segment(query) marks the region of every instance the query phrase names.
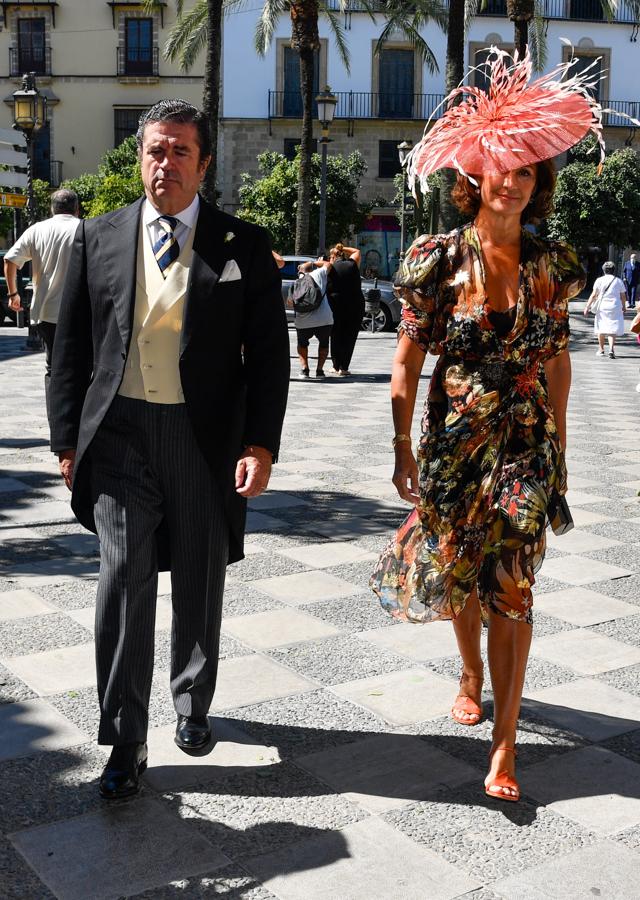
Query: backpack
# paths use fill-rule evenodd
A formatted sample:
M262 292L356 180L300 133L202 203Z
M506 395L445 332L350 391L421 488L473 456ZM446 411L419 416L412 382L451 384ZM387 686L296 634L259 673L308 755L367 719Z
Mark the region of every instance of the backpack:
M290 285L288 293L288 299L292 304L296 314L303 314L315 311L320 305L323 298L323 294L314 279L308 273L304 273L294 282Z

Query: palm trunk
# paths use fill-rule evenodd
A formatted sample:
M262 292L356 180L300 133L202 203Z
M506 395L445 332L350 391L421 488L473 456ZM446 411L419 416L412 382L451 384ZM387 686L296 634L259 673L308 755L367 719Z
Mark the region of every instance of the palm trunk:
M464 24L464 14L465 4L464 0L450 0L447 36L446 66L445 73L445 90L447 94L459 85L464 76L464 49L465 45ZM459 213L452 203L450 197L451 192L456 180L456 173L451 168L444 168L442 172L442 184L440 200L440 219L442 231L448 231L455 227L459 218Z
M222 28L222 12L224 0L207 0L207 24L208 38L206 52L203 91L203 109L209 122L212 148L212 159L203 181L203 194L206 200L213 205L217 205L216 185L217 177L217 153L219 121L221 58Z
M314 53L320 46L318 27L318 0L292 0L290 10L292 26L292 47L298 51L300 59L300 76L303 114L302 119L296 221L295 248L296 254L304 254L312 252L310 245L310 212L312 175L311 166L313 127L313 87Z
M314 53L313 49L306 48L300 50L300 71L303 114L301 132L298 181L295 250L295 254L305 254L313 252L310 246L310 216L312 175L313 117L313 91Z
M525 54L528 41L528 34L529 24L534 17L535 9L535 5L534 0L507 0L507 14L509 18L514 24L514 46L521 59Z

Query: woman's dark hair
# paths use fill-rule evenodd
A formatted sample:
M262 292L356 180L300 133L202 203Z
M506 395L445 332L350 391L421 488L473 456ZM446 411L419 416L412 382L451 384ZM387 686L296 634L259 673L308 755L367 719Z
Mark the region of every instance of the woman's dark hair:
M556 178L555 166L552 160L544 160L536 164L536 187L529 203L522 212L520 221L523 225L531 222L536 223L550 215L553 210L553 196L555 188ZM452 203L466 216L474 219L480 209L481 201L479 188L471 182L469 178L458 173L456 182L451 193Z

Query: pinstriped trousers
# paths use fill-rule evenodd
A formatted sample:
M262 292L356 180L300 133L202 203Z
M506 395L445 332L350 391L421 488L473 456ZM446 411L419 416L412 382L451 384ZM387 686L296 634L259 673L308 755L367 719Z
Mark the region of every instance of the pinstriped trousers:
M197 445L185 406L157 404L116 396L89 449L94 509L101 557L96 606L96 654L98 689L101 715L98 740L102 745L146 741L153 663L158 564L156 533L162 524L168 531L171 556L172 616L170 689L177 714L205 716L213 697L216 681L223 591L228 552L228 528L218 490L206 462Z

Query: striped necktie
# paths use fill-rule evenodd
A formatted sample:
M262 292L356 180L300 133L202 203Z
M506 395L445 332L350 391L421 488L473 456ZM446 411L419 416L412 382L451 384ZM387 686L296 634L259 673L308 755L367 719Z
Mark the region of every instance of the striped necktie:
M174 236L174 231L178 223L178 219L171 216L160 216L157 221L163 231L162 235L153 246L153 252L161 272L165 278L168 267L178 258L180 251L179 245Z

